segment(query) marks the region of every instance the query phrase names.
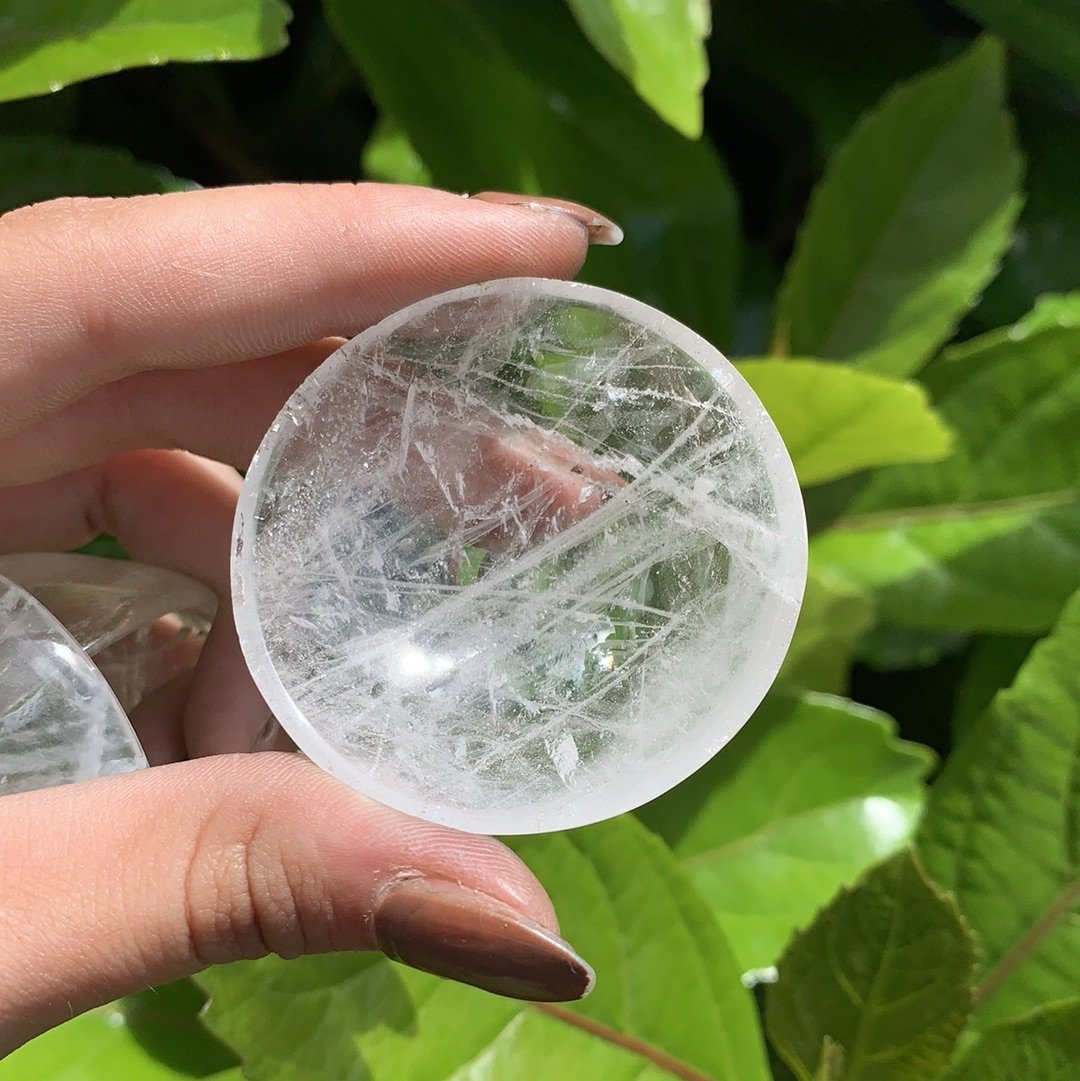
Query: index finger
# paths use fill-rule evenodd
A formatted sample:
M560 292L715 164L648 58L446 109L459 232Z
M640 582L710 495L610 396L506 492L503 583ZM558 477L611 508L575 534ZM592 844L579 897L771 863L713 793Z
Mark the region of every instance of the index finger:
M525 275L564 277L575 273L584 257L590 231L584 221L562 210L547 214L542 203L502 204L463 198L446 192L393 185L292 185L280 184L127 198L63 200L14 211L0 218L0 264L6 271L0 294L0 436L18 431L105 383L147 368L190 368L227 363L282 352L323 336L354 334L397 308L435 292L495 277Z

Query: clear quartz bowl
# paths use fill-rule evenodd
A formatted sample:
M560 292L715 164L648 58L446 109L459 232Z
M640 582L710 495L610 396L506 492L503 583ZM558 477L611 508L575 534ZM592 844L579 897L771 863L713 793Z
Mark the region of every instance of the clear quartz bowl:
M149 694L192 666L216 610L216 598L208 588L176 572L133 562L66 553L23 553L0 556L0 795L70 783L145 767L146 758L126 714Z
M790 459L774 426L747 384L717 350L687 328L640 302L593 286L536 279L508 279L460 289L413 304L345 344L295 391L266 436L246 477L235 522L233 583L236 624L250 670L277 718L303 752L356 789L403 811L466 830L513 834L575 827L634 808L674 786L714 755L750 717L776 676L795 626L805 582L807 546L803 506Z

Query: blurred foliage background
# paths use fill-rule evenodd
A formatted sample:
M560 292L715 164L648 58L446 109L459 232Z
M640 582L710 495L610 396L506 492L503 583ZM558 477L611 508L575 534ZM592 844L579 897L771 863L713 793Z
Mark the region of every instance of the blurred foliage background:
M1073 0L324 0L0 0L0 211L57 195L111 195L280 180L373 180L548 193L592 204L627 230L623 247L592 252L582 277L635 295L682 319L735 359L780 426L802 480L813 540L804 615L779 683L747 730L706 769L635 817L515 844L555 896L568 936L597 964L599 989L575 1008L522 1008L366 957L261 962L207 974L210 1034L196 1016L205 994L187 983L85 1016L0 1064L0 1078L239 1077L238 1055L253 1078L497 1078L510 1077L870 1079L1080 1079L1080 603L1080 468L1080 6Z

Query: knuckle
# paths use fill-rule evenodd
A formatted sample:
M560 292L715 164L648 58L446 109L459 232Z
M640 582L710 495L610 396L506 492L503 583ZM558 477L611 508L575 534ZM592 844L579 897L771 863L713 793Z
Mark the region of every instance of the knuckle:
M309 944L305 928L305 913L312 907L298 855L270 812L260 810L238 815L233 807L212 812L194 846L185 885L185 908L191 949L199 964L207 965L257 957L272 953L291 958L307 951Z

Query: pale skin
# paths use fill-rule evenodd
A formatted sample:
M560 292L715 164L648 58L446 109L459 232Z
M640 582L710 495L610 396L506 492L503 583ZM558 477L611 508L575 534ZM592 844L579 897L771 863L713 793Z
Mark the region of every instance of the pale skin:
M224 607L194 675L166 686L140 707L134 718L154 767L145 772L0 798L0 1055L80 1011L138 989L189 975L209 964L274 952L284 955L387 946L373 916L386 889L407 877L447 883L457 905L477 905L550 938L558 929L551 902L527 868L502 844L418 821L354 794L293 753L249 753L268 714L243 665L228 612L228 548L239 475L287 395L342 340L416 299L471 282L507 276L571 277L583 261L591 230L586 216L518 204L512 196L486 202L424 189L371 185L279 186L115 200L61 200L0 216L0 552L70 550L103 530L115 534L134 558L190 574L215 589ZM397 923L395 955L410 953L400 936L427 919L423 905Z

